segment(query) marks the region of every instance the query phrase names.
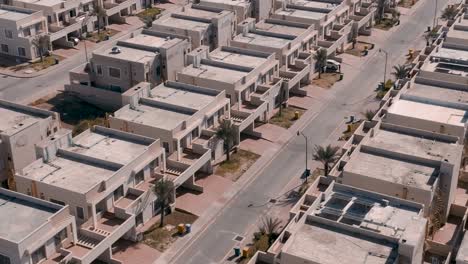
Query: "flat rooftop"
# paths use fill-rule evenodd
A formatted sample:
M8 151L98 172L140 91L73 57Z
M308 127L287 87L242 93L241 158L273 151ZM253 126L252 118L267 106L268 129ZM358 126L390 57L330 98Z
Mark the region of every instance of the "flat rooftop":
M120 109L114 113L115 118L116 118L136 123L142 124L147 126L160 128L166 130L171 130L177 127L184 121L191 117L191 115L182 112L178 112L173 110L166 109L148 104L144 104L140 103L136 109L132 109L127 106Z
M190 5L185 5L183 7L173 11L174 14L178 14L191 17L198 18L206 19L210 20L219 16L223 11L221 10L216 10L216 11L201 7L202 8L194 8Z
M153 52L140 49L121 46L118 46L120 52L112 52L112 48L111 48L104 50L98 50L93 52L94 55L98 55L128 61L136 62L140 62L142 63L152 61L157 55L157 54Z
M317 21L322 19L323 18L327 15L326 13L310 11L309 10L295 9L292 7L288 6L286 10L282 10L282 9L276 11L275 13L278 15L287 16L304 19Z
M304 33L307 29L306 28L289 25L282 24L270 22L267 21L269 20L263 20L259 22L255 25L256 29L273 33L284 34L294 36L299 36Z
M177 38L168 37L166 38L142 33L132 38L120 41L118 42L121 43L125 43L141 45L154 48L169 48L174 46L183 41L183 39Z
M44 6L51 7L57 5L58 5L64 2L65 1L59 0L19 0L22 2L27 3Z
M77 193L85 194L98 184L109 179L117 171L116 169L81 160L59 155L54 160L47 162L39 160L31 164L24 168L22 176L38 182L40 182Z
M216 96L201 92L197 92L192 90L185 89L177 87L172 87L162 83L151 90L151 100L155 100L173 105L186 107L197 110L201 110L208 105L214 100Z
M468 51L464 50L461 50L449 48L440 47L439 50L431 55L432 57L448 59L453 60L466 61L468 64Z
M345 166L343 171L378 179L384 181L415 187L420 189L431 190L433 184L439 173L438 168L400 159L396 157L389 157L361 151L355 152Z
M324 225L317 223L303 224L290 239L286 243L282 251L287 254L293 255L317 263L325 264L348 263L365 263L380 264L393 263L397 255L396 244L387 243L362 235Z
M248 75L248 72L233 69L229 68L215 66L204 64L203 63L198 67L194 67L191 65L182 69L181 73L190 76L206 79L214 80L225 83L234 84L240 80L244 77Z
M242 6L246 8L248 8L251 4L251 2L250 1L242 0L201 0L200 3L213 3L222 4L230 6ZM238 22L240 22L239 20Z
M49 207L36 203L31 200L21 199L19 195L11 196L4 192L0 192L0 220L2 224L0 226L0 238L16 243L18 243L24 239L44 224L48 222L49 218L59 211L57 208Z
M452 143L446 142L432 138L425 137L417 134L412 135L407 133L397 132L394 130L389 130L382 128L375 131L374 136L370 138L368 142L365 143L365 145L382 149L397 153L434 160L440 160L447 159L450 161L456 157L460 151L460 147L456 142Z
M458 109L423 103L400 99L393 103L392 105L388 110L389 113L398 115L405 116L417 119L422 119L431 121L439 123L450 124L450 125L464 127L466 121L468 117L467 111Z
M203 32L207 31L210 26L211 23L207 23L188 19L185 19L173 17L169 14L170 15L164 16L154 21L153 24L160 25L167 27L182 29L187 30Z
M122 138L114 135L99 132L95 132L88 130L73 138L73 146L66 150L103 160L109 161L123 165L127 164L134 160L146 151L149 144L144 144L144 143Z
M48 116L23 110L23 109L12 107L0 104L0 133L7 134L13 134L29 126L29 125L33 124L42 119L48 118Z
M246 34L240 34L234 37L233 41L252 44L254 45L263 46L279 49L280 49L288 45L288 43L292 40L283 38L263 35L252 32L250 32Z
M298 256L316 263L328 264L345 263L393 263L397 255L397 242L392 243L387 239L377 239L367 235L360 230L370 231L389 238L393 238L397 241L402 238L419 237L424 230L416 227L424 226L425 221L420 214L422 207L421 205L382 195L344 185L334 183L323 194L323 199L314 205L307 211L304 222L299 223L299 228L293 232L290 239L286 242L282 250L284 253Z
M330 3L318 1L308 0L296 0L292 2L294 5L308 7L314 8L325 9L330 11L336 9L334 8L338 7L339 3Z
M412 83L411 88L406 91L405 94L410 95L426 98L434 100L444 101L452 103L468 104L468 86L466 91L457 90L445 87L438 86L428 85L417 83Z
M17 8L0 5L0 19L8 20L13 21L18 21L24 19L32 15L35 11L24 9Z
M237 52L228 51L222 48L210 52L209 56L210 60L222 62L234 65L238 65L255 69L256 68L262 66L267 60L266 58L258 56L254 56L246 54L237 53Z

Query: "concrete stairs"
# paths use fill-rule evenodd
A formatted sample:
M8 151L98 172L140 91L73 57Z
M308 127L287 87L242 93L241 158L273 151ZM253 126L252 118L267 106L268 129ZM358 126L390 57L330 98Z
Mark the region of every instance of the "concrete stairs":
M100 241L97 240L84 235L83 234L79 234L78 237L77 245L90 249L93 249Z

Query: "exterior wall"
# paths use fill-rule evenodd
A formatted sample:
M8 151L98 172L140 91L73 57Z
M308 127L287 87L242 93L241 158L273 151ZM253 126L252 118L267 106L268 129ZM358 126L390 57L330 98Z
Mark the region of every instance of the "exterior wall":
M186 41L183 42L168 49L160 49L161 54L163 59L162 64L162 68L164 73L163 80L176 81L177 72L181 71L185 65L185 57L190 51L190 44Z
M209 41L208 42L209 38L207 32L194 31L183 28L178 28L171 25L164 24L160 24L158 20L162 20L160 19L154 21L152 27L148 30L152 31L164 33L173 34L183 37L186 37L190 38L191 42L191 49L193 50L201 46L202 45L208 45Z
M215 45L213 48L215 48L223 46L227 46L232 38L236 32L236 18L233 12L223 12L225 16L220 16L214 19L212 23L214 26L212 41L213 41ZM211 47L211 42L210 45Z

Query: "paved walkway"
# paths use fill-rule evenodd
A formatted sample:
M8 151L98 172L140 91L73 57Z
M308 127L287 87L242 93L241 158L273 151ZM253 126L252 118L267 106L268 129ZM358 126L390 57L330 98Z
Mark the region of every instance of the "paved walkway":
M113 258L119 260L123 263L128 264L152 264L153 260L158 258L161 254L160 252L142 243L136 243L126 240L120 239L113 247Z

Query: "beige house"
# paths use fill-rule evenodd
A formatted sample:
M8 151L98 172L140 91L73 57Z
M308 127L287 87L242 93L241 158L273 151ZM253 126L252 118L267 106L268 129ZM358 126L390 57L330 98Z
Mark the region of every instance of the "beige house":
M191 39L191 48L193 50L203 45L208 46L213 50L220 46L228 45L230 41L236 32L236 18L234 12L211 7L193 4L189 4L174 10L154 21L150 30L165 33L173 34L185 38Z
M218 144L207 144L215 132L215 128L222 119L228 119L230 114L229 103L224 91L220 91L174 82L166 82L152 89L141 92L130 90L125 95L126 105L109 118L109 127L154 138L159 138L166 152L166 171L172 174L171 178L177 187L183 184L193 183L193 177L196 171L211 172L211 159L222 155L222 145ZM192 180L186 183L188 179Z
M265 19L255 24L255 20L251 18L246 20L239 24L239 33L231 42L231 46L263 52L274 52L280 66L279 77L283 78L285 89L288 91L292 89L298 90L302 84L308 84L312 73L314 72L315 64L311 51L317 44L317 32L313 26L279 19Z
M59 130L60 124L60 119L57 113L14 103L8 101L0 100L0 179L2 187L8 187L7 179L12 179L16 171L19 171L38 158L35 149L36 145L47 138L55 134Z
M186 54L190 52L190 45L187 39L177 37L171 34L143 30L141 33L139 31L132 33L133 37L123 40L118 41L116 46L107 49L94 51L89 64L81 65L70 72L70 85L65 85L65 90L75 93L82 99L105 109L115 110L123 106L122 99L122 94L141 82L148 82L155 85L167 80L175 80L177 72L181 70L185 65Z
M269 263L290 264L313 263L325 264L348 263L422 263L422 257L426 232L427 221L423 216L423 206L417 203L404 200L332 182L322 177L316 180L290 212L291 220L280 235L267 252L258 252L248 263Z
M199 0L200 5L214 7L232 11L236 13L238 23L248 18L255 18L257 21L268 18L274 11L275 0L256 0L252 1L242 0Z
M56 204L38 199L30 196L10 191L0 188L0 219L2 224L0 226L0 263L9 264L34 264L42 262L51 261L50 263L57 263L70 260L70 252L65 249L73 244L77 239L76 227L74 217L70 215L68 206Z
M23 8L5 5L0 5L0 54L9 56L18 57L19 59L32 60L39 57L39 53L32 43L33 39L37 36L47 34L47 24L42 12Z
M278 74L279 66L274 54L232 47L225 47L223 46L209 53L207 48L200 48L193 51L189 55L188 62L193 63L184 68L177 76L177 80L180 82L213 89L226 92L226 96L230 99L231 107L231 117L240 132L246 131L253 132L254 124L255 120L261 120L265 121L271 117L274 108L278 102L277 97L280 91L282 83L282 79L278 78Z
M68 205L70 212L76 218L78 238L74 245L62 250L62 254L71 254L71 258L79 263L90 263L99 258L104 261L112 261L112 253L111 246L118 240L123 237L134 240L140 235L140 227L159 212L159 206L153 205L157 200L151 189L152 184L161 178L165 169L165 153L158 140L103 127L95 127L91 130L88 130L72 139L70 132L55 136L37 146L37 152L41 154L41 158L17 172L15 179L17 191L55 203Z

